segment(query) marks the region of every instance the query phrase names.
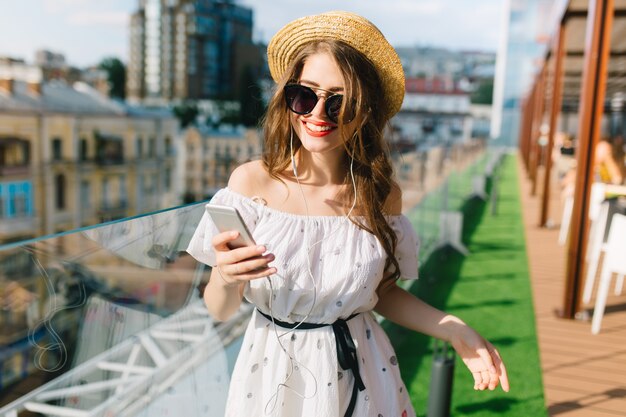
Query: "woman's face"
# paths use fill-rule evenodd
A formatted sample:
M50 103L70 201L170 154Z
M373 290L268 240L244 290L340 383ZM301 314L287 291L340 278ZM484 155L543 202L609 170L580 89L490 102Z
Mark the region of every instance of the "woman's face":
M325 110L325 98L332 93L344 94L345 86L342 75L333 57L329 53L321 52L308 57L305 62L298 83L313 88L319 99L311 113L303 115L292 113L291 121L296 134L300 139L304 149L313 153L344 152L339 126L328 117Z

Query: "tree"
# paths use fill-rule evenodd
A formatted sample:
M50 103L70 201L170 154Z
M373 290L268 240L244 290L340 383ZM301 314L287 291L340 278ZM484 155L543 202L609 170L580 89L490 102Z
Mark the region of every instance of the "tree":
M247 127L257 127L265 111L263 102L261 89L255 76L252 67L248 66L241 72L241 77L239 97L240 107L240 120L243 125Z
M494 83L494 79L485 79L480 82L478 88L472 93L471 98L471 104L481 104L490 105L492 104Z
M189 125L194 123L199 113L198 107L195 103L189 102L183 102L183 103L174 107L173 110L174 115L178 118L182 129Z
M108 80L110 87L110 96L121 99L125 99L126 72L126 68L122 61L115 57L106 57L99 63L98 68L105 70L108 74Z

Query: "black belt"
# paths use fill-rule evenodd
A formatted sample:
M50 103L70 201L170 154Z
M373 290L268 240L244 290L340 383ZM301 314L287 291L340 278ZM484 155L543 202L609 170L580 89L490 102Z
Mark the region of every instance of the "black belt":
M291 329L295 328L305 330L315 329L327 326L331 326L334 332L336 344L338 362L342 369L347 370L351 370L355 379L353 386L351 398L344 417L349 417L353 414L356 403L357 395L357 391L363 391L365 387L359 371L359 363L355 345L348 326L347 321L358 315L358 313L353 314L346 319L338 319L334 322L330 324L322 323L290 323L281 321L273 318L257 309L261 315L270 321L281 327Z

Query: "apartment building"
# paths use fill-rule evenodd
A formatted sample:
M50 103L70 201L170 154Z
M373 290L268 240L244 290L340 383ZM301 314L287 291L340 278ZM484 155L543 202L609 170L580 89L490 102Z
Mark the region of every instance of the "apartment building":
M240 79L245 69L252 69L256 75L261 75L265 66L263 59L264 50L253 43L252 36L253 15L251 9L236 4L231 0L140 0L138 10L131 15L130 38L130 54L127 77L127 96L130 101L152 104L161 104L188 99L231 99L238 96Z
M63 81L42 82L41 71L34 67L17 69L9 66L0 67L0 244L68 230L172 206L180 201L182 187L176 183L175 151L178 132L178 122L169 112L130 106L110 100L84 83L69 85Z

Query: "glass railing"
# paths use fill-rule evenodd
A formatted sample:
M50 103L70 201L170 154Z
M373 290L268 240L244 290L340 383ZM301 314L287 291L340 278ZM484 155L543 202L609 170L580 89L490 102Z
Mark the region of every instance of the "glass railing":
M223 416L230 376L251 308L245 303L237 315L226 323L214 322L206 311L201 295L209 276L209 269L184 252L203 212L204 202L0 247L0 417L15 417L23 415L76 416L157 416L162 415ZM396 165L407 164L400 175L400 183L408 197L405 211L421 239L421 260L449 237L443 231L450 219L441 214L457 212L465 199L478 191L491 157L479 142L402 155L395 160Z
M231 366L226 347L241 334L240 324L246 320L245 309L229 323L213 323L199 295L208 278L207 269L184 252L203 211L203 204L196 204L12 245L0 247L0 285L3 308L0 314L0 385L4 407L0 409L0 416L19 416L23 411L56 416L87 416L222 415ZM194 395L193 401L180 401ZM201 389L202 395L194 396Z
M470 198L488 199L487 186L494 167L500 159L504 151L499 149L485 147L483 142L471 142L444 148L435 148L429 151L427 156L415 159L426 161L418 168L423 174L418 181L400 181L404 195L412 194L419 196L412 201L405 201L404 212L411 221L420 239L420 262L423 263L437 247L444 245L458 246L457 249L463 250L461 238L463 220L462 215L463 204Z

